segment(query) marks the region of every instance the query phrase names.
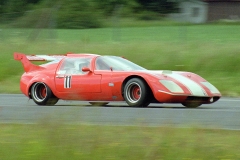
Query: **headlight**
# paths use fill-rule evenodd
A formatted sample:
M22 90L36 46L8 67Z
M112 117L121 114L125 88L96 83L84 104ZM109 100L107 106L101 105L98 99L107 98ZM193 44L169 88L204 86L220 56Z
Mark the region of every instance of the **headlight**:
M159 82L165 86L169 91L176 93L184 93L184 92L181 87L176 84L175 82L167 80L159 80Z
M211 92L212 93L220 93L219 90L210 83L208 82L201 82L202 84L208 88Z

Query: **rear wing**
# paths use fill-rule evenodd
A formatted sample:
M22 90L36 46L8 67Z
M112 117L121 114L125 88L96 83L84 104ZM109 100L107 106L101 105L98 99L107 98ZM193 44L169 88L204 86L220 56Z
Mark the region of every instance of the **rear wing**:
M26 73L27 72L35 70L44 69L44 67L39 66L32 63L29 61L50 61L59 60L67 56L68 55L26 55L22 53L14 52L14 59L18 61L21 61L24 69Z
M23 58L24 55L29 61L50 61L59 60L67 56L65 55L27 55L20 53L15 52L14 55L14 59L17 60L21 60L21 58Z

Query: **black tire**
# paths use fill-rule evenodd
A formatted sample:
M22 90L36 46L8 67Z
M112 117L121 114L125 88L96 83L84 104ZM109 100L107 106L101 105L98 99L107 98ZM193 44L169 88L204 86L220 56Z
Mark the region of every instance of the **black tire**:
M146 82L139 78L133 78L129 80L124 87L124 98L126 102L129 106L136 107L147 107L150 103L150 90Z
M41 105L55 105L58 101L59 99L56 97L54 95L51 90L46 84L41 82L36 82L38 83L34 83L32 87L31 86L31 90L30 93L33 100L36 104Z
M108 102L89 102L91 105L96 106L104 106L108 104Z
M189 102L185 102L181 104L187 108L196 108L202 105L200 104L202 103L191 101L187 101Z

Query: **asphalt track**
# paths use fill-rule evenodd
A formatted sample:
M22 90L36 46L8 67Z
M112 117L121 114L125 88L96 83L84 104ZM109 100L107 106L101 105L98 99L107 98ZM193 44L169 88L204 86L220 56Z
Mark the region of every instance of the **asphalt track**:
M63 123L78 124L119 125L132 125L155 126L163 126L186 127L199 127L219 129L223 129L240 130L240 99L224 97L214 104L204 105L194 109L188 109L179 104L152 104L147 108L136 108L128 107L126 103L120 102L109 103L108 105L103 107L99 106L91 106L88 102L74 101L64 101L60 100L55 106L37 106L34 102L23 95L19 94L0 94L0 123L39 123L47 121L55 121Z

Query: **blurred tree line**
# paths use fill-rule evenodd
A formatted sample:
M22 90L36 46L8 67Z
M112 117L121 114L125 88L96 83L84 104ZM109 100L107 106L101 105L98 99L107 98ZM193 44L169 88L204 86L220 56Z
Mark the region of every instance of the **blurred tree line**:
M93 28L102 27L103 23L103 19L108 19L114 16L128 17L132 17L137 18L143 20L151 20L160 19L166 15L166 14L175 12L177 9L177 3L173 1L165 0L0 0L0 23L5 24L9 23L16 27L37 27L41 28L43 27L66 28Z

